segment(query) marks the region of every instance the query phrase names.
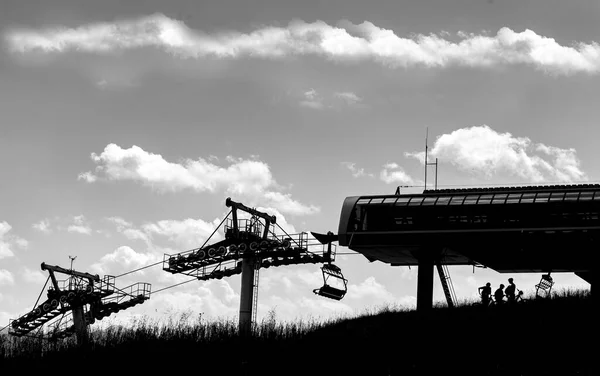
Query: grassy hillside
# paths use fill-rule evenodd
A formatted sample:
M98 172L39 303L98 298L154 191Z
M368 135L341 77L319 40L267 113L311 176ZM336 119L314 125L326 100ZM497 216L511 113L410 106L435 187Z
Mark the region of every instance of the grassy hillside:
M440 374L483 375L591 375L591 349L595 340L592 330L592 300L588 291L567 291L555 295L552 300L529 300L514 306L496 307L485 309L466 301L454 309L435 307L427 316L411 311L385 308L376 313L324 322L277 323L274 317L259 324L255 337L243 339L236 335L236 322L199 322L192 325L184 324L183 320L162 327L144 320L126 328L117 326L92 331L90 343L86 348L77 348L73 338L53 344L30 338L19 339L0 337L0 359L3 371L10 368L52 370L75 366L95 372L119 374L134 371L144 372L153 371L231 374L260 374L395 375L436 375Z

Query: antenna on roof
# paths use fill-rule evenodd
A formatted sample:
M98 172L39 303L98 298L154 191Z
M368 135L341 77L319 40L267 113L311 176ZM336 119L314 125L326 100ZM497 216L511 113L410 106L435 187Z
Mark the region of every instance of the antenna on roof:
M424 174L424 190L427 190L427 169L429 165L435 165L435 174L434 189L437 190L438 170L438 158L435 159L435 163L428 163L428 126L426 129L425 151L425 155Z
M73 261L78 257L76 256L70 256L70 255L68 256L71 262L71 272L73 269L72 264L73 266Z

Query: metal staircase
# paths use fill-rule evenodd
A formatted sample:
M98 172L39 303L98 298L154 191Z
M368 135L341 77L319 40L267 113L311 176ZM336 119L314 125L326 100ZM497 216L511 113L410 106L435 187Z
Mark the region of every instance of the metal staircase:
M455 307L456 303L456 297L455 293L449 273L447 266L438 261L436 264L442 287L449 308Z

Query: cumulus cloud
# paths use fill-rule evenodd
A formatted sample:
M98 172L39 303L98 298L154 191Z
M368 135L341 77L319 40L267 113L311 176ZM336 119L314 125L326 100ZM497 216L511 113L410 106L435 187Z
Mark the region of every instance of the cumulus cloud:
M57 54L72 51L100 54L143 48L157 48L177 57L199 59L203 58L234 59L244 57L279 59L290 56L311 55L338 61L372 60L390 68L419 66L442 68L451 66L490 67L501 65L528 65L538 69L559 74L582 72L594 74L600 72L600 46L595 42L576 42L569 45L561 45L555 39L538 34L532 30L514 31L504 26L494 35L458 32L452 40L448 31L437 34L417 34L410 37L397 36L393 30L378 27L367 20L357 25L344 20L333 26L321 21L309 23L298 20L291 22L285 27L265 26L246 33L235 31L226 31L212 34L190 28L182 21L158 13L153 15L110 22L89 23L75 27L29 28L13 28L4 33L4 37L10 49L16 53L28 53L34 51Z
M363 100L356 94L350 91L340 92L334 92L322 93L312 88L300 94L299 106L317 110L330 109L334 109L341 110L342 108L357 107Z
M67 231L69 232L82 234L87 235L91 235L92 230L88 224L84 216L82 215L78 215L80 216L74 216L73 219L73 224L72 224L67 227Z
M353 177L356 178L362 177L366 176L373 177L373 174L369 173L366 173L365 169L364 168L360 168L356 166L356 163L352 162L341 162L341 165L347 169L351 172Z
M21 278L26 282L39 285L44 283L46 281L47 277L47 276L43 274L40 270L35 270L25 267L24 267L21 274Z
M162 236L182 247L185 247L189 249L199 247L212 233L219 224L220 220L216 218L213 222L209 222L199 219L188 218L184 220L161 220L155 223L148 223L142 226L143 231L151 236ZM218 232L211 238L211 242L222 240L222 235Z
M352 92L335 92L334 95L337 98L341 99L347 103L349 105L353 105L357 103L362 102L362 98L359 97L359 96Z
M361 283L357 285L350 285L348 288L348 298L352 299L356 299L373 298L380 302L384 302L393 301L394 297L392 293L387 290L385 286L380 283L376 281L375 277L372 276L367 278Z
M52 232L51 228L50 227L50 223L48 219L44 219L39 222L32 225L32 228L43 233L48 234Z
M103 274L115 274L136 269L162 260L162 255L148 252L137 252L130 247L126 246L120 246L112 252L105 255L97 262L91 265L90 269L96 273Z
M5 285L13 285L14 283L14 278L11 272L5 269L0 269L0 286Z
M277 191L280 187L272 175L269 165L262 161L228 157L229 166L222 167L202 158L195 160L188 159L180 163L167 162L161 155L148 152L135 145L128 149L124 149L114 144L108 144L101 154L92 153L91 158L97 165L95 175L90 172L84 173L88 176L93 176L95 182L100 175L109 180L132 180L162 192L168 191L173 192L189 189L199 192L214 192L221 190L233 195L240 196L252 202L264 202L286 213L297 215L311 214L319 212L319 208L315 206L302 204L292 199L290 194L284 194Z
M380 173L380 179L388 184L394 183L409 184L414 184L415 180L408 174L396 163L386 163Z
M14 256L13 246L21 248L27 248L28 244L28 241L15 235L10 232L13 227L3 220L0 224L0 259L6 258Z
M506 173L537 183L548 181L571 182L588 180L581 167L574 148L564 149L554 146L549 146L539 143L534 143L527 137L517 137L508 132L500 133L485 125L458 129L450 133L439 136L430 152L430 157L437 157L442 161L451 163L460 169L489 178L500 173ZM418 159L422 164L424 160L424 153L405 153L406 156Z
M321 109L325 108L322 97L315 89L311 89L303 93L303 98L299 104L304 107L315 109Z

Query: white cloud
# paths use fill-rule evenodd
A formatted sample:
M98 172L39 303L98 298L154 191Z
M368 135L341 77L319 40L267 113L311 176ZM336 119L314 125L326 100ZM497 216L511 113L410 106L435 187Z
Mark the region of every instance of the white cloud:
M80 216L74 216L73 219L73 224L68 226L67 229L68 232L77 233L87 235L91 235L92 231L92 230L85 219L86 218L82 215L78 215Z
M14 283L14 278L11 272L5 269L0 269L0 286L5 285L13 285Z
M505 173L538 183L548 181L572 182L586 180L588 176L580 169L580 162L576 155L575 149L563 149L558 147L541 144L534 144L528 137L515 137L510 132L500 133L485 125L458 129L449 134L444 134L438 137L430 153L430 157L438 157L441 162L449 162L460 169L489 178L500 173ZM425 153L404 153L408 157L413 157L423 162Z
M44 219L39 222L32 225L32 228L43 233L48 234L52 232L51 228L50 227L50 223L48 219Z
M303 98L299 104L304 107L315 109L321 109L325 108L322 97L315 89L311 89L303 93Z
M151 236L157 235L162 236L182 247L189 249L193 248L200 247L205 240L211 235L220 222L218 218L211 222L207 222L200 219L195 219L189 218L184 220L161 220L155 223L148 223L142 226L143 231ZM211 238L211 242L222 240L222 235L218 232Z
M114 144L108 144L100 155L92 153L91 158L97 164L96 173L105 177L109 180L132 180L162 192L175 192L187 189L191 189L197 192L215 192L219 190L248 199L250 203L265 200L269 204L284 212L297 215L314 213L319 211L318 207L311 205L304 205L292 199L290 194L285 194L275 191L279 186L273 177L268 164L258 160L247 160L240 158L227 157L230 166L224 167L218 166L207 160L200 158L196 160L187 159L181 163L174 163L166 161L161 155L147 152L135 145L128 149L124 149Z
M373 177L373 174L369 173L366 173L365 169L363 168L357 168L356 163L350 162L341 162L341 165L351 171L353 178L357 178L365 176Z
M26 248L28 245L28 241L15 235L10 233L9 233L13 227L3 220L0 224L0 259L6 258L14 256L13 246L16 246L20 248Z
M98 262L91 265L90 269L95 272L101 274L109 274L113 275L119 273L130 271L159 261L162 259L162 255L151 253L146 253L138 252L127 246L121 246L114 250L114 251L103 256Z
M335 98L336 97L343 100L344 101L349 105L353 105L357 103L362 102L362 98L361 98L354 93L352 92L338 92L334 93Z
M418 66L443 68L448 66L489 67L501 65L528 65L544 71L560 74L566 74L579 72L596 73L600 72L600 46L595 42L586 43L576 42L569 46L559 44L555 39L540 35L529 29L519 32L503 27L494 35L459 32L455 35L460 41L450 41L448 32L427 35L419 34L407 38L396 35L393 30L381 28L367 21L357 25L344 20L334 27L322 21L310 23L295 20L284 27L266 26L247 33L232 31L210 34L189 28L185 23L158 13L138 18L125 19L110 23L94 23L73 27L57 27L41 29L16 28L5 32L4 37L10 49L17 54L38 51L49 53L62 53L70 51L104 54L119 50L130 50L144 47L161 49L175 56L186 58L232 58L249 57L274 59L300 55L314 55L333 60L372 60L391 68Z
M348 288L348 298L353 299L359 299L372 298L380 302L387 302L394 301L394 297L392 293L387 290L385 286L380 283L376 281L375 277L371 277L366 278L363 282L358 285L350 285Z
M39 270L35 270L25 267L24 267L21 274L22 279L26 282L36 284L43 284L47 280L47 276L46 276Z
M84 172L79 174L78 176L78 180L83 180L89 183L92 183L96 181L97 179L97 178L92 172L88 171L89 172Z
M415 180L409 175L396 163L386 163L380 173L380 179L388 184L392 183L415 184Z
M291 198L291 194L286 194L279 192L270 191L264 193L264 204L272 206L283 212L293 215L304 215L315 214L320 212L320 208L316 206L312 205L306 205L299 202Z

